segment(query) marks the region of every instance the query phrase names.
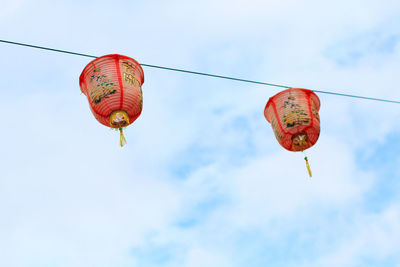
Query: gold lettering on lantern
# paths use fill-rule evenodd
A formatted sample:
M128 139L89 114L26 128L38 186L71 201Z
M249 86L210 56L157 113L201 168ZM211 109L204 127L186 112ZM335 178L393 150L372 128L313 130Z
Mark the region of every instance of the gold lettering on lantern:
M134 65L127 62L123 62L122 65L125 69L127 72L131 72L134 73L135 67Z
M136 81L139 87L140 86L140 82L139 81L135 79L134 75L124 72L123 75L124 80L129 83L133 85L134 87L135 85Z
M143 105L143 100L142 89L139 83L139 87L140 91L138 94L140 107L141 109Z
M136 86L141 87L140 81L136 79L135 76L136 65L132 63L127 62L123 62L122 65L125 69L125 72L123 72L123 79L127 82L134 86L135 86L135 82L138 85Z
M279 132L276 126L276 120L274 119L272 119L271 123L273 130L274 133L278 141L281 141L282 139L282 137Z
M311 100L312 106L312 111L314 118L316 118L319 122L320 120L318 112L317 106L315 102Z

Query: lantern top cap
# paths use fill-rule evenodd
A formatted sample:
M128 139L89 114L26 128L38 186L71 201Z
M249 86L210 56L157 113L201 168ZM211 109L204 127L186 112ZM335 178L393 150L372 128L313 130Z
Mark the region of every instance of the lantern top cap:
M311 95L312 96L314 101L317 106L318 111L320 108L320 101L318 97L313 91L309 89L299 88L290 88L285 90L284 90L269 98L269 99L264 110L264 114L267 114L267 112L266 112L272 102L274 102L275 99L280 97L281 95L289 93L295 91L301 91L307 94L307 96ZM269 116L266 116L268 122L271 122Z
M95 58L95 59L88 63L82 72L79 79L79 80L81 84L84 78L84 74L91 65L96 64L96 62L98 62L103 60L106 58L118 60L125 59L132 61L138 66L138 69L140 73L140 81L143 86L144 80L144 72L140 64L134 59L130 57L118 54L110 54L99 57Z

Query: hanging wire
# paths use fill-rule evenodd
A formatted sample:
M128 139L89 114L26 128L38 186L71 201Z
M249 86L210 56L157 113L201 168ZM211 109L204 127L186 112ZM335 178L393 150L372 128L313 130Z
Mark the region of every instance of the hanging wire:
M284 89L292 88L292 86L288 86L284 85L270 83L251 80L232 77L213 74L174 68L166 67L155 65L140 63L140 65L146 67L172 71L205 76L236 81L249 83L262 85L275 87L286 88ZM92 58L97 58L97 56L57 49L40 46L10 41L4 40L0 40L0 42L9 44L22 46L39 49L62 53ZM335 92L328 91L312 90L312 91L317 93L334 95L339 96L355 98L376 101L391 103L400 104L400 101L385 99L375 98L356 95L339 93Z

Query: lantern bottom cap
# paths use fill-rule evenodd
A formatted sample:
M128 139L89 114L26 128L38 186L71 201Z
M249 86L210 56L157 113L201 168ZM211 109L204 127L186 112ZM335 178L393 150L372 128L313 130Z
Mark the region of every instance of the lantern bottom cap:
M126 111L122 110L116 110L111 113L109 118L110 126L110 127L115 128L120 128L125 127L129 125L129 117Z
M309 140L307 133L303 132L299 132L301 133L294 134L291 139L292 141L292 151L303 151L307 149L312 146L311 142Z

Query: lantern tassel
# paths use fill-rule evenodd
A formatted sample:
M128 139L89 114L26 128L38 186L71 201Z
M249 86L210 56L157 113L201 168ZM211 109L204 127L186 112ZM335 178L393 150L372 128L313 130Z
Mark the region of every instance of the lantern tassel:
M309 164L308 159L307 157L304 158L306 162L306 168L307 166L308 173L311 179L312 175L311 169Z
M127 143L123 133L123 129L121 128L119 128L120 132L120 145L121 147L125 145Z

